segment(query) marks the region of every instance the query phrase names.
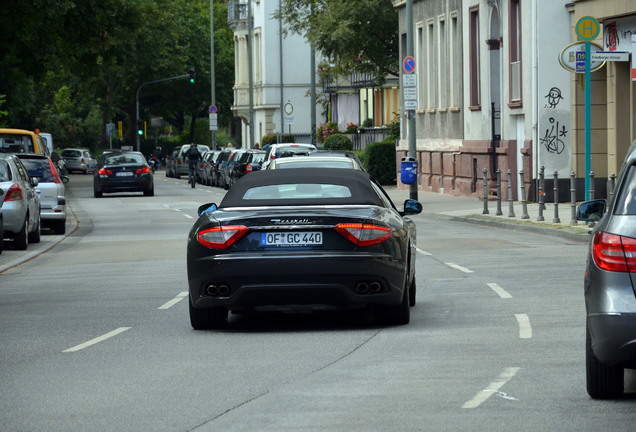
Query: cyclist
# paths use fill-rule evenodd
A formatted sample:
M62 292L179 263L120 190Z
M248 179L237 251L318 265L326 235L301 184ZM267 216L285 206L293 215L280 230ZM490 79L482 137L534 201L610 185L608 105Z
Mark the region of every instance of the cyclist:
M194 188L196 183L195 179L196 169L201 159L201 154L198 149L196 144L192 143L189 149L184 152L184 158L188 160L188 178L192 188Z

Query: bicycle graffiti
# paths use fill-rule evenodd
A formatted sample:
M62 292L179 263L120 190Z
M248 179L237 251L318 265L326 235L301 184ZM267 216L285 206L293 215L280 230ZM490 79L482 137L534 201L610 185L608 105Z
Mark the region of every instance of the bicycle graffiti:
M548 152L553 153L560 154L564 151L565 147L565 142L560 138L567 138L567 132L565 126L561 126L559 121L557 121L551 116L549 120L551 126L546 129L545 136L539 140L543 144Z

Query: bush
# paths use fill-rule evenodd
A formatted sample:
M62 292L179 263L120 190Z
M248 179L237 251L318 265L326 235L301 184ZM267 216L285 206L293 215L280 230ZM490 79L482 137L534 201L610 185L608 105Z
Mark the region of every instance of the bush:
M336 133L328 136L325 140L323 146L323 150L352 150L353 148L352 142L350 138L340 133Z
M334 122L328 122L328 123L320 125L317 130L316 136L317 142L322 143L326 140L327 137L333 134L339 133L338 123Z
M294 136L286 134L281 136L281 140L278 142L278 134L274 133L270 133L262 137L260 145L261 145L261 149L265 145L269 144L282 143L291 143L295 142Z
M396 150L394 142L387 140L382 142L372 143L367 146L365 150L364 163L365 168L369 174L376 178L382 185L396 185Z

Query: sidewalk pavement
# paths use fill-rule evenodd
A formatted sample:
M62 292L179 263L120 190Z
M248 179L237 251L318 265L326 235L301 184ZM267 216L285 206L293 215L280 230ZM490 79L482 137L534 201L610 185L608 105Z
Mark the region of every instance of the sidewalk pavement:
M552 235L583 243L589 242L591 227L584 222L578 221L572 222L572 207L570 203L559 203L555 211L555 203L545 203L545 209L541 212L538 203L526 203L525 210L522 202L514 201L511 214L509 201L501 201L499 216L497 200L490 200L486 203L487 213L484 213L484 201L469 197L458 197L440 193L418 190L418 199L423 205L422 214L444 219L513 230L517 231ZM400 210L404 201L410 197L410 192L408 188L400 188L394 186L383 187ZM538 221L541 213L544 221Z

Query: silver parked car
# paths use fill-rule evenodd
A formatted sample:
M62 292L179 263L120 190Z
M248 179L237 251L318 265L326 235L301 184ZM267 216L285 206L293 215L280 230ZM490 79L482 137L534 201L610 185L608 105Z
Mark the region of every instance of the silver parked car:
M584 280L584 291L586 310L586 373L588 394L595 399L617 398L624 393L624 368L636 368L636 141L633 142L627 154L620 171L612 199L607 205L604 199L584 202L578 208L577 219L596 223L592 233Z
M41 205L41 226L53 229L56 234L64 234L67 215L66 208L65 188L64 184L69 182L69 177L60 175L53 162L48 156L33 154L18 154L17 156L25 166L30 176L38 180L38 184L35 189L39 196Z
M85 174L93 171L98 161L93 156L89 150L77 148L66 148L62 151L61 156L65 162L65 167L68 173L79 171Z
M3 238L12 238L16 250L25 250L29 242L36 243L40 242L40 200L35 189L38 183L37 179L32 179L18 157L12 154L0 154L0 187L4 192L2 209L3 219Z

